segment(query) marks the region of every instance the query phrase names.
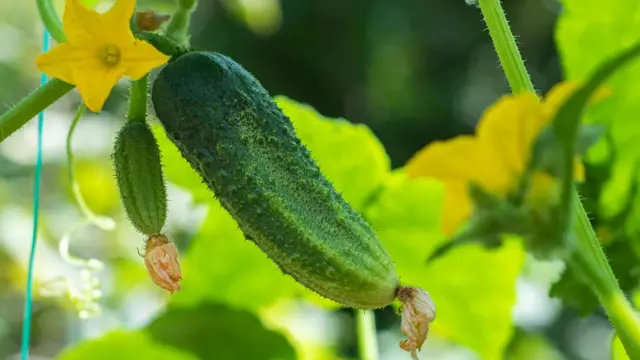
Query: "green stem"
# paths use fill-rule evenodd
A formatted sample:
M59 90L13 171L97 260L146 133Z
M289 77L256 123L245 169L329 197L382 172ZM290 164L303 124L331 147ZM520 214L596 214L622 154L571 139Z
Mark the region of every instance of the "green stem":
M148 75L146 75L142 78L131 83L128 114L127 115L127 121L134 122L146 122L147 108Z
M82 195L79 185L75 179L74 166L73 167L74 157L72 149L72 138L76 127L85 110L85 105L81 103L73 119L68 132L66 142L66 151L68 166L68 175L69 181L72 187L72 191L75 199L86 221L106 231L112 230L115 226L114 220L108 217L99 216L92 212L86 203ZM81 223L81 226L85 223Z
M574 191L572 199L572 207L574 211L573 233L576 243L576 250L569 261L569 265L573 267L590 286L598 298L603 308L607 314L621 341L627 353L631 359L640 359L640 317L620 289L616 278L607 261L606 257L594 232L577 193Z
M38 114L71 90L74 86L56 79L52 79L21 100L9 110L0 116L0 142L1 142L19 129Z
M39 14L47 30L51 36L56 42L61 43L66 41L66 37L63 30L63 26L61 22L60 18L56 11L54 7L53 0L36 0L36 2Z
M573 213L572 232L568 235L575 237L575 250L568 262L569 266L573 267L576 272L580 273L596 295L607 314L621 341L629 357L633 359L640 359L640 319L620 288L607 260L577 193L574 187L571 203L571 209ZM535 91L530 79L499 0L479 0L479 4L487 25L497 53L514 95L526 91Z
M535 92L534 87L525 66L510 28L506 17L499 0L479 0L478 3L487 26L496 51L508 81L514 94L519 94L523 92Z
M136 37L149 43L162 53L171 57L176 58L180 56L189 51L188 47L180 44L173 39L166 36L155 33L149 32L142 32L134 34Z
M182 45L188 45L188 30L191 13L194 9L197 3L197 0L178 0L178 8L172 15L166 30L167 36L175 40Z
M360 356L360 360L378 360L378 348L376 335L375 318L372 310L356 310L356 319L357 331L358 347Z

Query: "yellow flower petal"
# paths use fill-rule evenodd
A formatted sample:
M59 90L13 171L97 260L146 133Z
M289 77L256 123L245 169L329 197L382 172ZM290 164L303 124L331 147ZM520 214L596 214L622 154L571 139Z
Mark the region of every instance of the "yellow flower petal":
M535 94L524 94L517 96L506 96L502 98L486 110L483 117L479 123L477 133L480 142L493 150L495 161L501 162L509 173L514 177L522 173L527 165L529 156L531 139L536 136L536 118L540 116L541 106Z
M547 93L543 101L544 105L549 109L556 110L575 92L579 85L577 82L571 81L566 81L557 84ZM553 116L553 113L550 115Z
M100 26L111 31L105 34L106 41L116 44L133 43L135 40L130 27L130 21L133 15L135 7L135 0L117 0L111 8L105 13L101 15L100 19L101 21Z
M169 57L159 51L154 47L148 43L143 41L136 41L133 45L122 49L122 53L121 57L122 65L125 69L125 74L132 79L137 80L141 78L151 70L164 64L168 61Z
M36 65L40 71L50 76L61 80L70 84L75 84L75 81L73 77L74 68L77 67L78 63L84 62L88 57L87 50L73 46L68 43L62 43L45 53L39 55L36 59Z
M583 182L585 179L585 169L583 164L580 158L576 157L574 160L574 170L573 168L574 174L574 180L578 182Z
M68 43L80 45L81 44L94 44L102 39L104 33L109 32L104 29L100 29L100 14L95 11L88 9L77 0L66 0L65 9L63 15L63 27Z
M76 68L73 75L78 89L86 105L91 111L98 112L101 110L109 94L119 79L123 76L125 69L120 67L105 68L103 64L96 60L94 63L87 63L84 67Z
M407 164L407 174L412 177L432 177L445 182L453 180L462 180L474 183L491 192L505 193L512 182L512 175L499 161L496 154L475 137L466 135L457 137L448 141L430 144L417 153Z
M552 117L555 113L564 103L579 87L579 83L572 81L565 81L554 86L547 94L543 102L549 112L549 116ZM610 89L602 87L596 90L592 95L588 104L592 105L601 101L613 93Z
M468 183L461 181L453 181L445 184L445 190L443 199L442 218L442 228L445 235L450 236L468 219L472 212L473 206L471 198L468 195Z
M447 141L438 141L426 146L412 157L407 164L407 174L412 177L425 176L439 178L445 178L468 179L472 177L469 173L467 153L475 154L473 150L476 146L476 140L473 136L463 135Z

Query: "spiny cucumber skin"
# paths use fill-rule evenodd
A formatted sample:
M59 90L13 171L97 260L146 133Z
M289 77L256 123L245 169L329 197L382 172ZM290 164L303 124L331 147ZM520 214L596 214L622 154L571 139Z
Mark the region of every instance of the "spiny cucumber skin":
M332 185L323 175L308 150L297 137L291 123L256 79L230 58L216 53L194 52L183 56L164 68L153 85L152 98L156 113L171 140L180 150L183 156L201 176L226 210L230 213L246 236L265 252L281 269L302 284L321 295L350 307L361 308L380 308L393 302L399 282L393 262L370 226L335 190Z
M142 233L149 235L160 233L165 224L167 211L166 187L163 176L159 149L157 142L148 124L141 122L127 122L119 132L114 147L113 159L118 187L127 216L136 229Z

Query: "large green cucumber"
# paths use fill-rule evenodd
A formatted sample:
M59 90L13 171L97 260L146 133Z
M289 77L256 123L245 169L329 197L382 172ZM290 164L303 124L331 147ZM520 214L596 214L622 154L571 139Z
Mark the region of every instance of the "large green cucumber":
M308 150L297 137L291 122L278 107L269 94L253 76L230 58L217 53L193 52L179 58L162 69L154 83L152 93L154 108L168 136L180 150L183 156L201 176L226 210L232 215L247 238L252 241L288 274L307 287L326 297L351 307L364 308L379 308L394 302L399 283L394 264L371 227L343 198L323 175Z

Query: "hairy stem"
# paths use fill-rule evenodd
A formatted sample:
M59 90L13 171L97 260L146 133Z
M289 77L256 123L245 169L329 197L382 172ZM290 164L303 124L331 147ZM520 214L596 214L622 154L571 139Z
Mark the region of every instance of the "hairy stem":
M129 104L127 117L127 121L134 122L146 122L147 108L148 75L146 75L138 80L131 82Z
M590 286L598 298L617 333L627 353L631 359L640 359L640 318L619 287L617 280L610 267L600 244L579 199L578 194L574 192L572 200L572 207L574 211L574 218L572 236L575 236L576 244L576 250L572 255L569 263Z
M571 210L573 214L572 230L569 236L575 236L576 247L568 262L583 278L589 285L600 301L630 358L635 359L640 359L640 319L623 293L613 273L587 216L575 188L573 190ZM523 92L536 92L528 74L503 10L499 0L479 0L479 5L484 17L497 53L513 93L517 94Z
M110 218L97 215L93 213L83 198L80 187L75 178L75 174L73 165L74 161L74 157L72 149L72 140L74 132L79 120L82 116L85 110L85 105L81 103L73 119L68 132L66 142L66 151L68 167L68 178L71 185L74 197L81 211L87 222L92 224L106 231L112 230L115 226L115 221ZM80 226L84 225L84 222L79 225Z
M182 45L188 45L188 30L192 11L194 10L197 4L197 0L178 0L178 8L172 15L166 30L167 36L175 40Z
M478 3L487 26L496 51L513 93L518 94L524 92L534 91L533 85L525 66L510 28L506 17L499 0L479 0Z
M372 310L356 310L357 335L360 360L378 360L378 348L376 335L375 318Z
M23 126L38 114L60 98L74 88L74 86L57 79L51 79L43 85L21 100L9 110L0 116L0 142L1 142Z

